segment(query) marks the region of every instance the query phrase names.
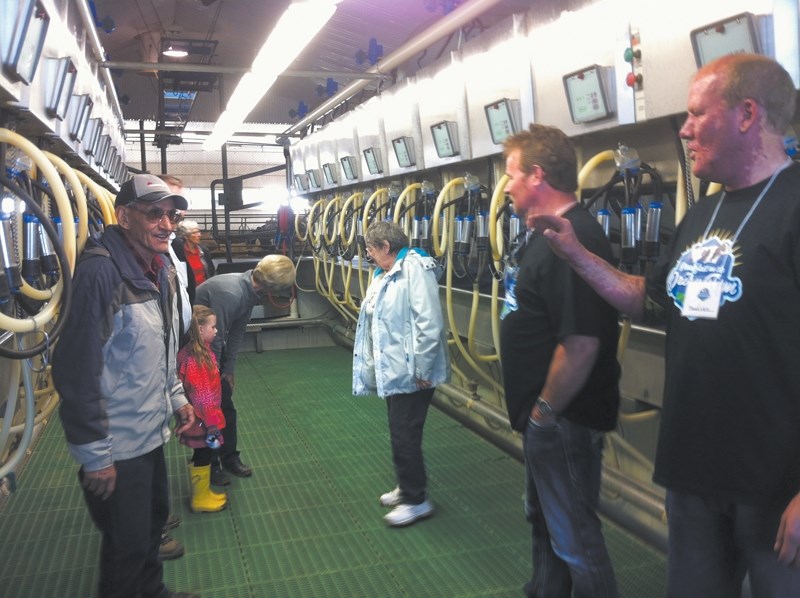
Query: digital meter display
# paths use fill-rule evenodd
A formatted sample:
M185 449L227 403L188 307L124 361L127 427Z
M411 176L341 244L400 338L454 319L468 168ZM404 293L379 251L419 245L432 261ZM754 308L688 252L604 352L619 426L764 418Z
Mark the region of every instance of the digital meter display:
M50 78L49 84L51 89L45 109L48 116L62 120L65 118L77 77L77 71L72 60L68 58L58 59L48 59Z
M74 116L70 133L70 137L74 140L80 143L84 135L94 104L88 94L76 97Z
M28 84L32 82L41 56L50 20L48 13L40 3L32 0L26 0L17 7L17 21L14 31L14 37L9 50L8 61L4 60L4 65L11 76Z
M502 144L506 138L516 133L520 130L516 108L518 104L517 100L503 99L499 101L485 106L485 112L489 128L493 143L497 145Z
M445 121L431 126L431 130L437 154L440 158L452 157L459 154L458 142L455 123Z
M322 166L325 179L328 185L333 185L337 183L336 169L336 165L333 163L327 163Z
M297 174L294 176L295 180L295 186L298 191L308 191L308 180L305 174Z
M380 156L380 150L377 148L368 148L363 152L369 173L373 175L382 173L382 168Z
M311 169L306 172L310 186L315 189L319 189L321 187L319 178L317 170Z
M114 146L110 147L108 152L106 152L101 167L105 170L107 174L110 174L112 166L117 155L117 150Z
M759 53L759 46L756 34L755 19L751 13L744 13L719 21L694 30L690 34L696 61L698 68L720 57L731 54L746 53Z
M87 128L88 132L88 141L85 145L85 153L90 156L95 155L103 130L104 124L100 118L91 119Z
M408 137L400 137L392 141L392 143L399 166L404 168L413 166L415 165L413 145L413 140Z
M575 72L565 75L563 79L572 120L576 124L589 122L607 118L611 114L602 80L601 67L594 65Z
M345 178L348 180L356 180L355 160L350 156L346 156L340 159Z

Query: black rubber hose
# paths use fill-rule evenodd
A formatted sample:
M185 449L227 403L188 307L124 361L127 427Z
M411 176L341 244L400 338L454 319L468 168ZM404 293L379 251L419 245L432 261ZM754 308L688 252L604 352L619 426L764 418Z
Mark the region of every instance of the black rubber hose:
M40 343L30 348L15 350L6 348L0 345L0 357L12 359L26 359L40 354L51 346L59 336L65 324L71 308L72 300L72 278L69 263L54 226L38 204L31 196L0 171L0 183L24 201L28 209L36 215L45 231L52 241L60 265L63 284L62 305L56 323L49 332L47 338Z

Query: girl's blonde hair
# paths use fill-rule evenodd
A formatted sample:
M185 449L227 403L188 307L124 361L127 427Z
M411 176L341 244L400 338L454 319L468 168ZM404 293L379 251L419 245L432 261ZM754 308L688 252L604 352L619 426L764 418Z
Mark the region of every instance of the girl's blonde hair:
M207 307L202 305L194 305L192 311L192 317L190 330L189 351L200 363L203 367L212 368L214 364L212 357L212 353L209 346L203 342L201 337L200 326L205 325L211 317L215 315L214 311Z

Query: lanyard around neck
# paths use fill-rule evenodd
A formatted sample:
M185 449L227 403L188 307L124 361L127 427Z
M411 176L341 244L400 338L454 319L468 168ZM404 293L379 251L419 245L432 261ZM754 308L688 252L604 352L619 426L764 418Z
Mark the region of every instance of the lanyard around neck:
M754 202L750 209L743 219L736 231L731 241L733 243L736 241L739 235L769 190L780 173L790 165L792 164L792 160L787 160L784 164L779 167L773 174ZM708 238L708 235L715 220L722 204L727 192L723 191L711 217L708 225L702 238Z

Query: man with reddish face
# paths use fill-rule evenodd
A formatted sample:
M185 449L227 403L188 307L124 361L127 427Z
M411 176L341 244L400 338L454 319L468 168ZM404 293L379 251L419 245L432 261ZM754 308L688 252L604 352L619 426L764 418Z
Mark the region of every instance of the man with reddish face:
M192 594L170 592L163 584L159 548L169 509L167 477L163 446L170 436L169 424L173 413L178 421L177 434L192 426L195 412L186 399L175 368L178 323L175 271L165 256L171 233L188 204L183 196L172 193L159 178L149 175L136 175L122 185L114 203L118 225L108 225L102 235L89 240L75 270L74 306L53 355L53 377L61 398L60 415L70 453L80 465L78 475L90 516L102 535L98 594L103 597L188 597Z
M566 219L541 216L532 219L554 248L597 292L619 310L649 323L666 320L665 381L662 415L653 481L665 487L669 537L667 596L677 598L722 598L741 595L746 574L753 598L797 597L800 586L800 311L800 168L787 157L782 140L796 109L796 91L790 75L776 61L761 55L738 54L721 57L698 70L689 87L687 119L680 131L697 177L722 184L722 191L699 200L678 225L677 231L647 278L628 275L595 258L580 245Z

